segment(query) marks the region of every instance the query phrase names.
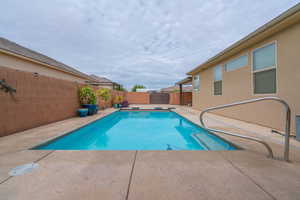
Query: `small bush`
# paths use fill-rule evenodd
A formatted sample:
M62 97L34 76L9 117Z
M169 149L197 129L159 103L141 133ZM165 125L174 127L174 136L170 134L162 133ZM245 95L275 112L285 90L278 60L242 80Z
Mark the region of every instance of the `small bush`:
M120 96L118 95L114 97L114 103L116 104L120 104L123 100L123 96Z
M99 96L103 101L107 102L111 97L111 93L110 89L106 88L100 88L102 89L98 89L97 92L97 96Z
M136 84L137 85L134 85L131 91L134 92L136 92L138 88L139 89L142 89L147 88L145 86Z
M87 86L85 86L79 89L79 93L80 103L83 104L97 104L97 97L94 91L91 87Z

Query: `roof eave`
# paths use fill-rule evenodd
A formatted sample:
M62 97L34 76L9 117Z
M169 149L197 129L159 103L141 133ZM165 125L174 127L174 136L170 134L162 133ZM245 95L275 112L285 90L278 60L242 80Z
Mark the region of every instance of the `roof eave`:
M48 64L31 58L27 57L23 55L18 54L14 52L13 52L3 49L0 48L0 52L4 53L5 54L17 57L22 59L28 61L39 64L52 69L63 72L69 74L70 74L79 78L81 78L87 80L91 80L88 75L84 76L65 70L62 69Z
M186 84L191 82L192 81L192 77L187 77L183 79L177 82L176 81L176 85L182 84Z
M266 24L260 27L245 37L233 44L216 55L187 73L187 75L192 75L206 68L231 56L235 53L244 49L260 41L261 41L267 37L276 33L291 25L296 23L299 22L300 16L300 3L299 3L282 14L272 20ZM263 34L265 34L264 37L259 37ZM277 28L276 30L276 26L280 26ZM233 51L236 50L237 52Z

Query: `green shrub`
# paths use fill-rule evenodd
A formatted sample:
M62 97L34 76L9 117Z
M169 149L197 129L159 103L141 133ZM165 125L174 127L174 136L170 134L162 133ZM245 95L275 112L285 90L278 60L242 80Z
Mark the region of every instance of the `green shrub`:
M111 97L111 93L110 89L106 88L100 88L102 89L98 89L97 92L97 96L99 96L103 101L107 102Z
M80 103L83 104L97 104L97 97L94 91L91 87L87 86L85 86L79 89L79 93Z
M136 84L137 85L134 85L131 91L134 92L136 92L138 88L139 89L142 89L147 88L145 86Z
M123 100L123 96L120 96L118 95L114 97L114 103L116 104L120 104Z

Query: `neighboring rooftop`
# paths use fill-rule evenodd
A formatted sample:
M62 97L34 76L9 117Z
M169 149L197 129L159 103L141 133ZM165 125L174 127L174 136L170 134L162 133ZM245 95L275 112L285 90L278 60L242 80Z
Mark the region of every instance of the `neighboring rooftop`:
M269 22L257 29L256 30L219 53L205 62L201 64L187 73L188 75L192 75L202 70L212 66L235 54L268 37L284 29L289 26L300 22L300 3L297 4Z
M72 74L86 79L91 79L88 75L81 72L75 69L49 57L37 52L22 46L18 44L4 38L0 37L0 51L8 52L17 55L24 57L49 65L57 70L67 72Z
M179 91L179 86L177 85L169 87L165 88L163 88L162 87L161 92L170 92ZM193 88L191 87L193 86L185 86L181 89L183 89L183 92L191 92Z
M117 83L105 77L101 77L94 74L91 74L90 77L91 80L86 82L92 85L101 86L111 86L115 87L116 86L120 87L120 84Z
M89 76L94 80L99 83L109 83L113 84L114 82L109 79L105 77L102 77L92 74Z

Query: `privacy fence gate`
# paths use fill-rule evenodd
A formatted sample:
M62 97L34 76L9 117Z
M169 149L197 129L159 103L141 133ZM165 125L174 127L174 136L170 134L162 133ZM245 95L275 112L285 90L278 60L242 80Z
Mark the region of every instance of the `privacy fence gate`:
M169 104L170 96L168 93L151 93L150 96L150 104Z

